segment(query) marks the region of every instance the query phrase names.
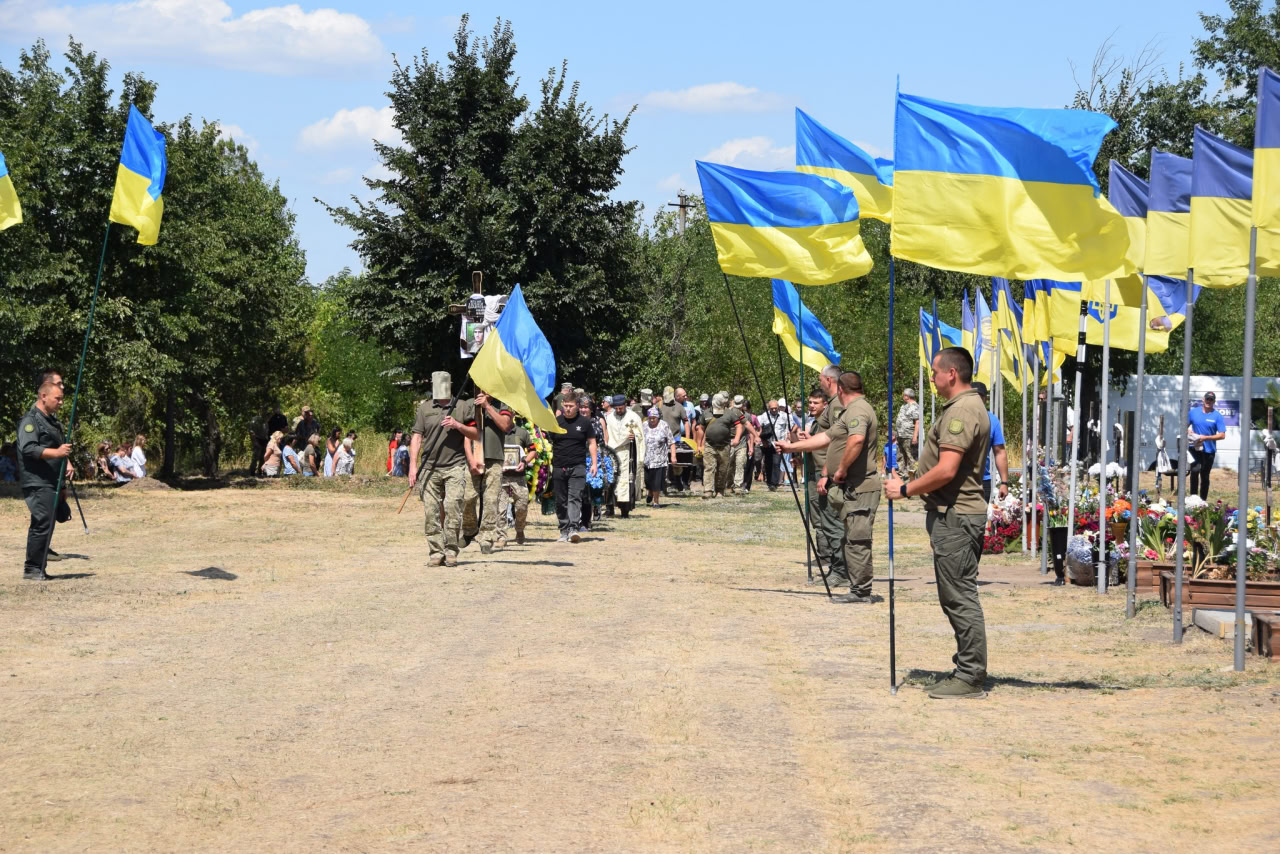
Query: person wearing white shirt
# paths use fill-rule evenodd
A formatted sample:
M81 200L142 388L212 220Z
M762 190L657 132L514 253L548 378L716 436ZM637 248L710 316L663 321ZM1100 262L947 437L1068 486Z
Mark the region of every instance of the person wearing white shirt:
M145 478L147 476L146 471L147 459L144 450L147 441L145 434L139 434L136 435L130 455L130 457L139 472L137 476Z
M116 450L115 454L111 456L109 462L114 468L114 480L119 483L125 483L140 476L136 465L130 455L131 451L130 446L122 443Z

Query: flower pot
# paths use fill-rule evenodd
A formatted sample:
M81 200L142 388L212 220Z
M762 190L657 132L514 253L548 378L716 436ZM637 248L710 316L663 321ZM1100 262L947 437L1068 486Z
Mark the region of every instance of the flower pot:
M1182 601L1184 608L1188 606L1221 610L1234 610L1236 581L1232 579L1221 579L1191 578L1189 568L1185 567L1182 589ZM1245 609L1280 610L1280 581L1247 581L1245 587ZM1170 608L1174 600L1176 583L1173 571L1162 571L1160 575L1160 589L1161 603Z
M1114 522L1110 524L1110 530L1112 539L1118 543L1127 541L1128 522Z
M1136 592L1141 593L1159 594L1160 588L1160 573L1165 570L1172 570L1173 564L1164 563L1146 560L1139 560L1136 564L1135 576L1136 580Z

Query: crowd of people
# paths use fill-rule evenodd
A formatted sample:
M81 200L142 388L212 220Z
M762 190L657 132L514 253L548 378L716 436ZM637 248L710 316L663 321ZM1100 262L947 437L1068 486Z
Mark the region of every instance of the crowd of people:
M255 476L270 477L299 476L310 477L330 477L354 474L357 431L332 428L326 436L310 405L303 405L300 415L291 422L280 409L268 417L255 418L250 424L250 436L253 450L249 469ZM387 464L387 473L398 473L392 470L397 457L396 451L402 432L397 430L392 435ZM407 453L400 454L399 465L403 473L407 473Z

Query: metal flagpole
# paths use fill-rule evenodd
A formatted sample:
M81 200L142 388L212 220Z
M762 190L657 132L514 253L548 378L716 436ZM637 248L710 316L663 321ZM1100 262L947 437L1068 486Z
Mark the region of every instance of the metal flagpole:
M1187 426L1190 403L1190 378L1192 343L1194 270L1189 267L1186 282L1186 297L1184 329L1184 350L1181 401L1181 409L1175 427L1178 483L1177 504L1177 522L1175 538L1175 588L1172 608L1173 616L1173 643L1181 643L1183 636L1183 620L1182 597L1184 566L1185 506L1187 473Z
M800 353L800 374L799 395L797 399L801 401L801 429L806 428L808 398L805 392L805 383L804 379L805 365L804 357L805 351L803 325L803 317L804 305L802 300L798 299L800 326L797 330ZM805 473L805 492L804 509L807 520L811 514L809 488L810 475L804 467L804 452L800 453L799 459L801 471ZM807 581L811 583L813 579L812 566L812 551L806 538L806 567ZM793 453L791 463L792 472L796 470L796 459Z
M1234 660L1234 669L1242 672L1245 668L1245 616L1246 570L1248 551L1247 536L1248 494L1252 408L1252 393L1256 288L1256 257L1257 227L1252 227L1250 235L1250 252L1246 291L1243 370L1243 390L1240 407L1240 454L1238 470L1239 495L1236 514L1237 557L1236 562Z
M1031 362L1033 385L1030 452L1032 473L1029 483L1029 491L1024 484L1024 496L1030 495L1031 514L1029 526L1029 536L1031 547L1031 558L1035 559L1039 544L1036 535L1039 522L1037 509L1040 498L1038 489L1039 423L1039 355L1040 347L1038 342L1032 352ZM1046 573L1046 567L1042 562L1040 574Z
M727 276L722 269L722 275L739 330L740 334L761 402L766 399L755 367L754 361L736 305ZM816 553L808 520L803 511L796 486L794 476L789 476L789 481L797 509L801 516L806 538L814 552L829 600L833 600L827 577L827 572L822 563L820 555Z
M1136 612L1136 573L1139 515L1139 504L1140 478L1142 470L1141 459L1141 445L1143 396L1144 392L1146 336L1148 302L1146 277L1144 275L1140 308L1139 344L1135 390L1134 425L1130 439L1129 461L1131 490L1130 494L1131 516L1129 526L1129 556L1126 583L1126 618L1133 618Z
M96 302L99 292L109 240L111 222L109 219L104 232L104 238L90 308L75 385L70 413L64 443L71 444L74 430L78 399L96 308ZM56 513L66 471L66 460L59 466L59 475L55 490L53 509L55 519L45 543L44 557L42 561L42 570L46 569L53 534L56 527ZM83 523L87 532L87 523Z
M1054 380L1053 375L1053 353L1050 347L1049 361L1046 367L1047 378L1046 395L1046 404L1044 418L1044 444L1046 459L1046 468L1058 460L1052 451L1052 443L1054 434L1053 413ZM1051 545L1047 514L1042 522L1040 533L1041 555L1041 573L1047 575L1048 569L1048 556ZM1057 496L1059 502L1061 497Z
M1024 554L1029 555L1034 554L1032 544L1034 540L1034 533L1025 527L1027 523L1025 510L1029 505L1034 511L1034 504L1028 505L1028 501L1031 495L1029 487L1032 481L1029 477L1029 471L1027 459L1028 438L1027 429L1027 393L1025 347L1020 355L1021 361L1021 369L1019 373L1021 380L1021 422L1020 439L1022 462L1022 499L1024 512L1022 521L1024 526L1023 547Z
M1082 430L1081 415L1081 388L1084 362L1086 357L1086 330L1088 303L1082 294L1079 322L1074 384L1074 397L1072 407L1074 421L1070 460L1070 487L1068 521L1068 541L1074 532L1077 478L1077 459L1082 437L1087 432Z
M1106 539L1107 532L1106 513L1108 500L1107 487L1108 438L1111 431L1109 413L1110 355L1111 280L1107 279L1105 283L1103 313L1103 358L1100 393L1101 397L1099 424L1100 441L1098 514L1099 518L1099 554L1096 583L1098 593L1105 594L1108 588L1108 567Z
M890 680L891 694L897 694L896 673L895 589L894 554L894 503L891 498L888 502L888 585ZM894 259L891 254L889 274L889 320L888 343L888 423L892 427L894 398L893 385L894 351L894 308L895 276Z
M913 431L917 431L920 438L916 439L917 433L913 432L912 441L913 439L915 450L915 459L919 459L924 430L923 417L923 410L913 427ZM923 388L924 380L924 365L918 362L918 381L916 389L916 401L923 401L924 390ZM920 408L918 402L916 408Z

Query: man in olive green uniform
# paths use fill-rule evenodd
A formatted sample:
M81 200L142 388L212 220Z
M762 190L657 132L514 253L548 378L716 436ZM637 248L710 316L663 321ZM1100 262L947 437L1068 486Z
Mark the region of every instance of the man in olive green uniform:
M506 435L514 423L510 409L481 392L474 399L475 420L468 423L479 431L483 422L483 438L470 443L466 447L468 461L469 477L464 500L463 531L464 539L473 538L479 541L482 553L490 554L497 543L497 518L502 482L503 447Z
M990 433L990 419L977 392L971 386L973 359L967 350L952 346L941 350L932 361L932 377L939 396L945 401L926 436L914 480L904 484L895 473L884 484L886 497L893 500L920 495L927 509L926 526L931 542L939 602L952 626L957 644L954 672L934 686L928 696L937 699L984 698L983 686L987 673L987 654L984 618L978 595L977 578L987 511L982 485L982 470Z
M64 431L55 414L64 402L61 376L55 372L45 371L40 375L37 401L17 423L17 462L18 476L30 517L23 576L24 580L46 580L45 566L55 522L55 492L60 474L72 447L65 441Z
M517 544L524 544L530 491L525 473L536 457L531 436L526 428L514 425L505 438L505 448L510 451L518 449L519 461L515 470L503 471L497 520L497 548L505 547L508 537L508 508L512 511Z
M703 498L708 499L724 494L726 490L732 491L731 482L730 448L736 442L740 443L743 431L741 414L735 410L726 408L727 401L722 393L717 393L712 400L712 417L704 431L702 451L704 468L703 481Z
M842 545L844 540L843 523L831 507L830 492L834 485L830 481L828 468L831 437L829 432L834 420L838 418L843 408L838 395L838 382L842 371L836 366L828 366L819 375L820 391L816 389L810 398L810 412L815 418L812 430L802 433L797 442L779 441L779 448L783 453L801 451L806 452L806 488L809 498L810 526L815 535L815 543L822 565L826 568L828 585L839 586L850 582Z
M462 521L464 494L468 475L464 441L478 439L479 431L466 422L474 422L474 406L471 401L459 401L451 415L447 412L452 396L450 374L440 371L432 374L433 398L422 402L417 410L411 438L409 480L411 488L419 482L419 468L422 467L422 483L419 488L425 507L425 531L429 548L428 566L457 566Z
M839 382L839 396L843 408L829 430L832 440L828 449L827 466L829 474L828 495L832 509L842 522L842 547L851 589L849 594L836 601L847 603L870 603L873 574L872 543L874 521L880 498L881 484L879 472L880 449L877 416L864 395L861 377L856 371L842 373Z

